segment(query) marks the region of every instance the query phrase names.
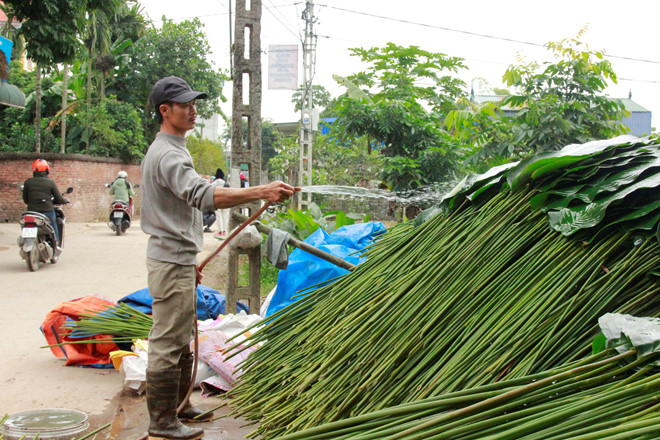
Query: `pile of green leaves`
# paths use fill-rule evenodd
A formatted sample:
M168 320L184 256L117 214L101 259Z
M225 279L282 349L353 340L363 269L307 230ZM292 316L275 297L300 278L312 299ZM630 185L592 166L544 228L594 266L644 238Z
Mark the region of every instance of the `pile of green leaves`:
M320 287L272 317L272 321L253 336L252 343L269 342L248 357L239 385L234 389L237 413L260 424L254 434L266 439L409 402L532 375L576 361L588 355L590 343L598 332L597 318L610 311L642 316L660 316L660 305L654 299L660 292L660 283L654 273L660 265L659 242L643 228L643 215L629 221L625 206L638 213L650 211L647 190L654 187L652 176L659 174L653 159L660 147L650 141L619 139L609 142L567 147L561 154L539 156L520 163L500 167L480 176L468 176L435 211L428 211L416 225L411 222L396 226L367 251L368 259L354 271L330 285ZM585 191L597 187L591 203L602 204L605 214L598 226L574 222L578 230L567 239L548 226L548 214L554 209L576 209L585 199L580 190L564 208L549 202L531 205L542 193L567 186L581 182ZM647 165L635 178L612 178L625 168Z
M609 140L570 145L559 151L539 154L519 162L493 168L483 175L469 175L449 194L444 198L442 208L450 210L465 202L478 203L501 191L516 192L528 187L533 187L535 192L529 206L534 210L540 210L548 215L550 227L566 236L574 235L578 238L589 242L613 228L623 231L634 231L643 232L654 231L660 219L660 202L657 197L657 188L660 184L660 146L653 140L622 136ZM425 215L422 219L430 217L437 209Z

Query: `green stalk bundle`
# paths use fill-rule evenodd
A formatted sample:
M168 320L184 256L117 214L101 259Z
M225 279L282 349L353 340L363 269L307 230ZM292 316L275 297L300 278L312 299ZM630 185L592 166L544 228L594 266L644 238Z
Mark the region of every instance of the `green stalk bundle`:
M368 260L347 276L305 294L295 303L270 317L271 321L252 337L251 343L268 342L249 356L242 366L245 372L234 389L236 412L260 425L252 435L268 439L390 408L539 374L588 356L591 342L598 332L597 319L606 313L625 313L637 316L660 316L658 269L660 262L658 240L650 235L657 230L660 214L657 191L660 186L660 147L651 140L619 138L566 147L560 151L539 154L517 163L496 167L481 176L469 175L434 209L420 215L420 220L393 228L367 251Z
M276 440L415 440L529 440L608 439L621 438L656 439L660 420L660 376L652 363L658 359L658 353L636 360L634 350L618 355L612 350L568 365L534 375L428 398L282 435Z
M107 306L107 310L89 312L80 314L81 320L68 322L61 326L61 330L71 330L71 332L60 335L68 338L58 345L91 343L114 342L131 342L136 339L146 339L152 326L153 320L151 316L125 304L121 303L115 306ZM114 337L107 339L87 339L97 335L109 335Z
M660 304L649 300L660 292L660 284L648 273L660 264L657 241L651 238L633 247L629 235L612 232L588 246L560 237L547 227L547 219L541 212L528 209L532 191L499 194L480 206L470 206L447 215L439 215L414 229L409 223L393 228L368 251L368 259L352 273L327 286L316 289L276 315L271 322L253 336L252 343L268 340L265 345L251 354L242 367L246 370L234 390L237 413L260 424L253 435L266 439L388 407L518 377L536 373L585 357L597 332L597 319L606 312L622 312L640 316L660 316Z

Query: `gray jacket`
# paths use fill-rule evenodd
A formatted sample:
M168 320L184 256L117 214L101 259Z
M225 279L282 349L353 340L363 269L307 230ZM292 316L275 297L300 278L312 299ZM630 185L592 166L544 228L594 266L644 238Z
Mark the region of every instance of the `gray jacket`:
M194 170L192 158L185 144L185 138L165 133L158 133L154 141L149 148L141 164L143 187L140 225L143 231L150 236L147 249L147 257L161 261L185 265L196 265L196 255L202 250L203 236L202 210L215 210L213 195L214 187Z

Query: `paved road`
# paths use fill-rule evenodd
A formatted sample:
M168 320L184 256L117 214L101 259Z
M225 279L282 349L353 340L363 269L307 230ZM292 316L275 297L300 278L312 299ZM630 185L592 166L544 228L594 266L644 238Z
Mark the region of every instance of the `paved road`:
M145 253L147 238L136 223L123 235L118 237L103 223L68 223L66 227L64 252L57 264L43 264L37 272L30 272L18 253L16 239L21 229L15 224L0 224L0 344L3 359L0 363L0 415L24 410L53 407L58 408L74 408L93 414L103 411L112 398L122 388L122 380L116 371L64 366L64 361L55 358L49 350L38 348L46 342L38 327L48 312L62 302L92 294L115 300L146 286Z
M30 272L18 253L16 241L21 228L15 224L0 224L0 354L0 417L20 411L53 408L77 409L90 415L91 430L110 422L113 426L99 435L116 440L134 440L145 432L148 419L143 397L124 397L122 377L113 369L67 367L47 349L38 348L46 343L39 327L47 313L62 302L93 294L112 300L116 300L146 286L145 256L147 237L135 222L125 235L117 237L104 223L67 223L64 252L57 264L43 264L37 272ZM253 428L245 427L246 421L242 419L222 419L205 425L208 440L242 440ZM210 282L222 283L227 251L223 251L205 270L205 284L223 290ZM196 391L192 397L194 403L205 409L213 408L224 400L217 398L201 399ZM205 234L204 250L200 256L200 260L217 247L218 243L210 234ZM217 415L227 414L231 409L224 408L216 412Z

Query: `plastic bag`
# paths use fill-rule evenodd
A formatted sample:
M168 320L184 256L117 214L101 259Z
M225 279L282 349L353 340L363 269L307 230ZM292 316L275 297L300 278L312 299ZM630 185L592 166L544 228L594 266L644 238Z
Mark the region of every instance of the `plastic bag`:
M280 270L275 294L271 298L265 316L269 316L294 302L292 298L297 295L298 291L348 273L348 271L318 257L298 249L291 253L287 270ZM362 250L372 242L375 237L386 230L382 222L368 222L344 226L330 234L319 228L307 238L304 242L353 264L357 265L367 259L355 253Z
M252 249L260 245L262 241L262 236L254 225L249 225L242 230L229 244L231 248L238 249L247 250Z

